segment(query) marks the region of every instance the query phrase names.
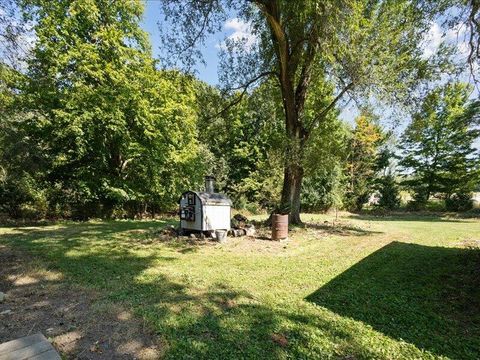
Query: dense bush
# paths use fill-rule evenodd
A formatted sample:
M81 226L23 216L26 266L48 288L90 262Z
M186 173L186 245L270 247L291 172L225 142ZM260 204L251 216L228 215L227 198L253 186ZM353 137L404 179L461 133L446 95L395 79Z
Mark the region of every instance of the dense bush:
M14 175L6 176L0 182L0 213L4 213L13 218L38 219L44 218L48 211L48 203L45 190L27 173L22 173L15 176Z
M425 209L427 205L429 195L428 194L428 193L424 187L416 187L413 195L413 199L408 202L407 206L407 210L416 211L420 211Z
M474 204L472 198L472 194L470 193L457 193L459 194L454 194L449 197L445 199L445 206L447 211L458 211L462 212L464 211L468 211L472 209Z
M343 192L343 175L340 168L337 166L330 171L326 171L322 172L318 171L312 176L307 176L304 180L302 191L302 210L308 212L323 212L333 208L342 208Z

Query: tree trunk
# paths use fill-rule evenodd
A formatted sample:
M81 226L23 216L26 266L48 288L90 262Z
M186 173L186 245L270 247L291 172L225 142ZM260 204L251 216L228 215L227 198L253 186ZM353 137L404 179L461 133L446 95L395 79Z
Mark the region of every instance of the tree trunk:
M300 198L301 192L301 187L304 173L303 164L303 157L306 139L306 132L299 118L298 105L295 101L294 91L290 79L283 79L286 81L281 81L281 86L283 98L283 105L285 113L286 124L286 130L288 141L286 147L284 175L284 179L280 206L282 211L289 213L289 222L292 224L301 224L300 213L301 202Z
M298 164L286 164L284 172L284 178L281 201L281 207L289 210L289 222L292 224L301 224L300 214L301 206L300 196L301 194L301 188L303 177L304 172L302 166Z
M294 112L289 115L287 110L287 127L289 140L287 144L285 162L283 187L281 197L281 202L280 206L283 211L289 213L289 222L292 224L301 224L300 214L301 206L301 190L304 173L303 162L303 157L305 145L304 131L299 129L298 114ZM290 126L288 126L288 119L290 119ZM292 121L291 116L295 119Z
M316 45L308 44L308 49L304 59L296 58L292 59L293 45L282 24L281 7L278 1L256 1L257 5L264 14L271 31L273 44L276 52L278 64L278 78L281 90L286 123L286 131L289 143L287 145L283 187L280 208L280 212L290 213L289 220L291 224L300 224L300 197L303 174L303 156L305 141L308 136L301 119L305 103L306 95L310 80L311 68L314 58ZM302 64L298 84L294 85L300 64Z

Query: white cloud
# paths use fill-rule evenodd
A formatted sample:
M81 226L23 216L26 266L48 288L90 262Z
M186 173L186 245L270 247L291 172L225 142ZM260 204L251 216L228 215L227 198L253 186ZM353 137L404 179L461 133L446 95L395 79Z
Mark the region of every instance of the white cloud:
M226 21L224 25L224 29L228 31L234 31L226 37L227 41L232 41L238 43L242 43L243 48L248 51L254 46L257 41L257 37L252 33L251 29L251 25L238 18L231 18ZM215 46L220 49L226 49L226 45L225 41L220 43Z
M424 55L427 59L428 58L434 55L443 41L443 32L440 26L435 22L436 23L433 23L426 37L426 42L424 50Z
M466 44L465 39L465 27L461 26L451 29L444 31L438 23L434 22L429 30L425 40L424 46L424 50L423 57L428 58L435 54L442 43L450 45L456 45L460 55L465 55Z

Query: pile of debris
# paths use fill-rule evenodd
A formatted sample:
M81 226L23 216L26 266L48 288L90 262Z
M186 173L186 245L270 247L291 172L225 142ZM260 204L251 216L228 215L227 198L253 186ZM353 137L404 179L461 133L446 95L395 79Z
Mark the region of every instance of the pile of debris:
M228 233L228 235L235 237L248 236L255 236L256 230L254 225L248 222L248 219L244 216L240 214L236 214L232 219L231 222L232 228Z
M216 240L216 235L215 231L193 231L180 228L182 227L175 228L172 224L166 227L155 231L154 235L163 241L167 241L173 238L204 239L211 239ZM249 236L252 237L256 235L256 226L249 222L247 218L240 214L236 214L231 221L231 228L228 232L228 236L235 237Z

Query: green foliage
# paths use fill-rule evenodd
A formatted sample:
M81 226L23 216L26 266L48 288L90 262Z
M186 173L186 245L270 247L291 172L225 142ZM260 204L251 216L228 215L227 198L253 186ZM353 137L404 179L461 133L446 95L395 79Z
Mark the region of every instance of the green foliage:
M345 162L347 155L347 145L350 134L350 130L340 118L338 111L331 111L311 129L311 133L304 147L303 163L304 175L304 180L302 184L301 207L303 211L325 211L331 208L343 208L344 182L345 178L344 173ZM324 81L319 77L311 87L309 96L305 105L305 121L312 122L317 115L319 110L328 105L334 97L332 83Z
M399 187L394 176L389 174L384 176L377 180L376 189L378 190L380 198L379 197L378 207L388 210L393 210L399 207L400 205Z
M473 206L472 193L456 193L446 199L445 200L445 206L447 211L460 211L460 212L472 210Z
M421 207L434 193L444 193L447 199L453 194L461 194L473 192L478 183L479 179L478 156L473 144L480 134L477 128L480 114L478 102L469 103L468 99L470 91L469 86L459 83L452 83L436 89L429 93L422 104L420 111L415 114L411 123L405 131L402 141L402 157L400 164L407 176L403 184L415 192L415 200Z
M346 171L347 180L346 189L346 202L347 208L354 210L361 210L363 206L368 200L374 189L376 175L378 168L378 160L381 153L381 146L385 140L385 135L373 116L373 115L365 113L357 117L355 121L355 128L353 131L352 136L349 142L347 166Z
M413 209L422 210L426 206L428 202L430 197L428 192L425 187L426 186L422 186L416 188L413 198L412 207Z
M302 189L302 210L310 212L326 211L332 208L339 209L343 207L344 185L344 178L342 166L337 165L332 168L324 168L319 166L318 170L313 175L305 177ZM323 174L321 170L326 171Z
M217 177L219 188L229 194L238 209L250 208L255 210L255 206L269 210L277 209L281 188L286 145L283 129L282 109L279 105L278 91L271 81L265 81L235 107L224 112L220 110L232 99L223 97L214 89L199 83L199 95L202 111L199 122L199 138L210 153L207 157L208 166ZM338 116L337 112L331 112L328 117L314 128L305 150L304 162L306 182L302 190L307 193L302 198L302 208L319 211L342 206L343 191L342 186L343 174L342 170L346 152L345 142L348 136L348 130ZM325 91L331 93L332 88L319 81L314 89L320 96L316 99L312 98L306 105L305 116L313 118ZM281 212L289 212L285 208Z
M45 190L40 187L36 180L27 173L22 172L18 174L7 174L0 182L0 213L6 213L12 218L39 219L44 218L47 213L48 207Z
M305 178L302 187L302 192L301 199L303 211L326 211L332 208L343 208L343 204L345 188L345 179L344 168L347 155L350 132L346 125L339 118L337 112L331 112L326 120L321 122L313 131L306 148L304 164L305 172ZM307 104L307 113L311 112L310 116L314 116L314 107L310 109L310 104Z
M8 111L11 110L12 105L15 99L15 95L13 89L15 88L16 82L20 74L6 64L0 61L0 116L3 121L6 116Z
M210 154L207 161L210 172L217 177L219 189L229 194L237 208L244 208L256 204L262 208L271 209L276 205L280 193L283 162L282 154L283 148L282 123L281 116L278 115L281 110L277 105L277 93L270 83L266 82L262 84L249 96L245 98L235 107L223 112L219 113L231 99L222 97L216 90L201 84L199 98L201 111L199 115L199 139Z
M378 203L376 205L382 209L393 210L399 207L401 203L400 189L395 174L395 169L396 165L395 160L394 146L395 138L390 134L386 134L384 143L377 157L376 163L375 167L376 167L377 176L374 182L374 187L379 197Z
M152 59L146 34L139 26L143 9L141 1L115 2L101 0L60 2L35 0L23 2L26 15L35 21L36 42L27 68L25 80L16 97L24 113L15 112L16 120L9 120L5 125L6 131L2 141L7 145L3 152L9 172L21 171L29 173L41 189L46 189L51 214L63 214L77 218L86 218L92 216L110 216L123 207L129 216L147 211L151 213L173 209L182 190L200 181L204 173L197 138L197 114L195 88L192 79L176 72L161 72L156 70ZM1 97L13 94L5 90L4 83L11 78L3 75L6 69L2 66ZM2 105L14 107L3 100ZM21 153L21 148L29 150Z
M41 168L44 161L42 145L33 138L31 130L34 123L33 114L23 110L18 94L24 79L24 75L5 63L0 62L0 213L4 213L13 218L27 218L36 219L44 217L47 213L48 205L46 198L46 191L38 177L41 172Z

